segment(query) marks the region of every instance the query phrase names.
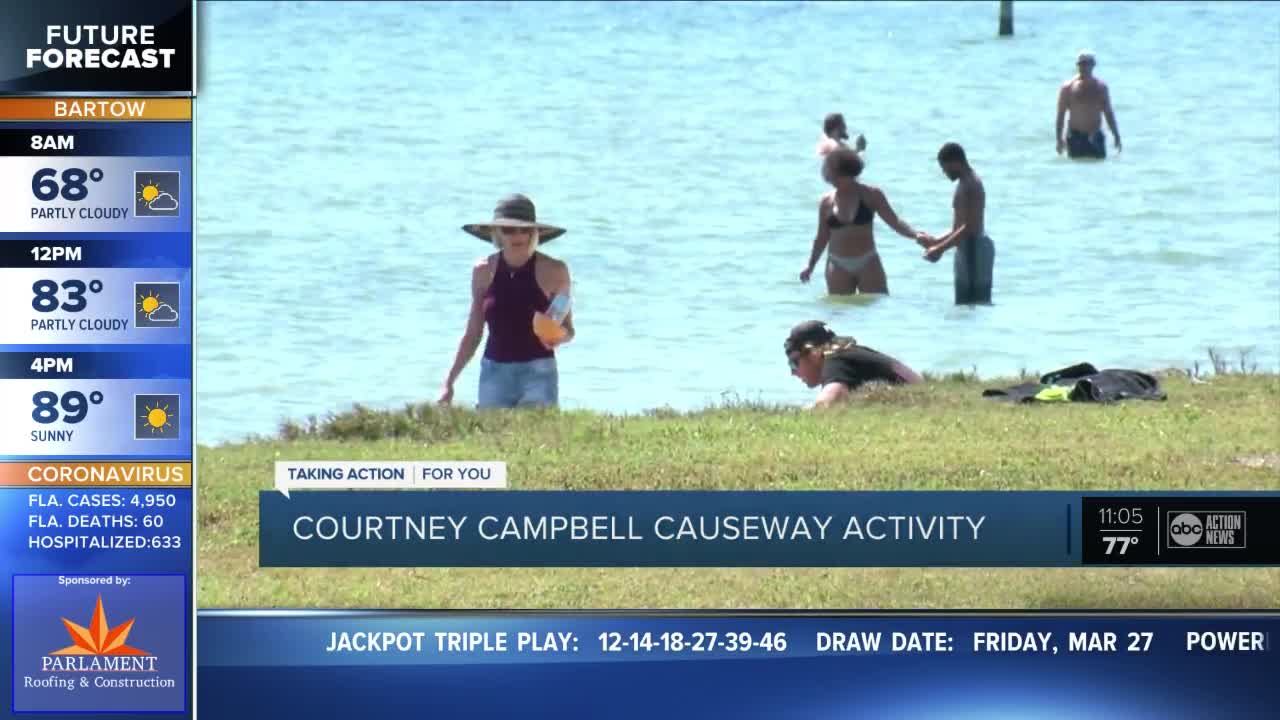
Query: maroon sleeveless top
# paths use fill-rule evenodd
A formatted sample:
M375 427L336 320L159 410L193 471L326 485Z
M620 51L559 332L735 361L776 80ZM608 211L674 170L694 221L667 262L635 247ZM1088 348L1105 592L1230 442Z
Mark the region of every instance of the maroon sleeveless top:
M489 331L483 357L498 362L522 362L554 356L554 352L545 348L532 330L534 311L547 312L550 302L536 281L535 267L539 255L535 252L523 266L514 269L507 265L501 253L498 254L497 267L483 300L483 312Z

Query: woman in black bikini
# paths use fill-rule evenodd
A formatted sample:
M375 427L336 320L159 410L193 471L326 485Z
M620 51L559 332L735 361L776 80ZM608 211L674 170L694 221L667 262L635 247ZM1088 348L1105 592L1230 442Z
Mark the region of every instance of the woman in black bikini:
M863 169L863 161L853 149L841 146L827 154L824 164L824 175L835 189L821 197L819 204L819 221L808 264L800 274L800 280L807 283L824 250L829 250L825 274L829 294L837 295L861 293L888 294L887 281L883 265L876 250L872 227L876 214L898 234L923 244L926 237L898 218L881 189L860 183L857 179Z

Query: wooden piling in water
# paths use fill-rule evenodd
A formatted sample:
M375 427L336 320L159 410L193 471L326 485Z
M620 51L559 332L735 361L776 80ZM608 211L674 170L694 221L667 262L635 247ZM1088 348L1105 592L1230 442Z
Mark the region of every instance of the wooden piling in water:
M1014 34L1013 25L1013 0L1001 0L999 14L999 36L1010 36Z

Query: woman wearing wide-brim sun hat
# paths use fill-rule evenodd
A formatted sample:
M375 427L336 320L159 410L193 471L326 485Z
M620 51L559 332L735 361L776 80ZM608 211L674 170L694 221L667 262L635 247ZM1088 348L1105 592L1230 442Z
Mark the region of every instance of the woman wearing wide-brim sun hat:
M554 349L575 337L571 314L564 314L572 285L568 265L541 252L540 247L567 232L563 228L537 221L535 204L525 195L515 194L502 198L494 209L492 221L462 225L464 231L494 245L498 251L477 262L471 271L471 306L463 336L439 398L441 404L451 403L457 378L473 356L488 327L479 380L478 407L483 409L558 405L558 373ZM554 298L557 304L548 316Z

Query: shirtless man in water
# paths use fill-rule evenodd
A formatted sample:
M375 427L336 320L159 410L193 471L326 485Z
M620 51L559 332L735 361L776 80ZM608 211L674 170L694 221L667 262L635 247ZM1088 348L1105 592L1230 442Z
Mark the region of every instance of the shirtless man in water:
M953 199L953 226L949 232L937 238L925 234L921 241L926 247L924 259L936 263L948 249L955 249L953 268L956 305L991 304L995 247L985 229L985 189L981 179L969 164L963 148L958 143L948 142L942 146L937 156L939 165L946 177L957 184Z
M824 118L823 127L823 134L817 145L817 155L821 158L833 150L846 145L845 141L850 138L845 119L841 113L830 113ZM866 141L864 135L858 134L853 148L860 153L866 149Z
M825 157L833 151L842 147L849 147L846 142L849 138L846 121L841 113L830 113L824 118L823 133L817 145L816 153L820 163L822 178L830 184L833 180L828 176L825 164ZM853 149L858 153L862 153L866 147L866 141L864 135L858 134Z
M1116 151L1120 152L1122 147L1107 85L1092 74L1096 61L1092 53L1083 50L1077 57L1078 74L1063 84L1059 93L1056 124L1056 141L1058 154L1062 154L1065 148L1070 158L1094 158L1101 159L1106 157L1106 142L1100 128L1104 115L1112 136ZM1064 119L1069 111L1068 134L1064 136Z

